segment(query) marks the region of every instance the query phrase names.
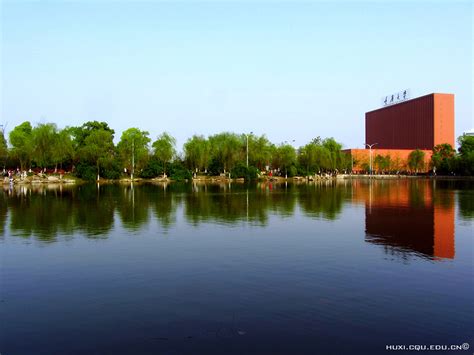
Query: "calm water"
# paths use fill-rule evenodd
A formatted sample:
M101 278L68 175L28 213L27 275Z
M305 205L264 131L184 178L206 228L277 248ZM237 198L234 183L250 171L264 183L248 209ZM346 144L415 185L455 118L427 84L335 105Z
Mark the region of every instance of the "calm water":
M48 187L5 189L0 192L0 283L0 354L230 354L264 353L383 354L387 344L461 344L467 342L474 348L473 235L474 209L474 182L405 181L364 181L301 185L176 185Z

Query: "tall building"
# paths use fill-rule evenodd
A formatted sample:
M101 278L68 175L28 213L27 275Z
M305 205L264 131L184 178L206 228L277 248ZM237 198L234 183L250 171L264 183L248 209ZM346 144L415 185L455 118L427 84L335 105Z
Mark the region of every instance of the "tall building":
M421 149L430 150L435 146L439 144L447 143L454 147L454 94L444 94L435 93L405 101L393 105L384 107L373 111L367 112L365 116L366 122L366 143L369 144L377 143L377 147L381 149Z
M372 159L372 170L380 170L374 164L374 160L377 155L385 157L389 156L392 164L390 171L408 171L408 156L414 149L421 149L425 154L423 171L428 171L433 147L439 144L447 143L454 147L455 143L454 120L454 94L447 94L434 93L380 108L366 113L365 118L365 143L372 146L372 150L367 149L349 149L345 151L352 156L354 163L353 171L367 171Z

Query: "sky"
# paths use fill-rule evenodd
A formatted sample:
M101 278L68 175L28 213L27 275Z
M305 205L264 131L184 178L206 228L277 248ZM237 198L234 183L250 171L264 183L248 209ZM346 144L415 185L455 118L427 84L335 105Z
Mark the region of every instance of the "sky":
M365 138L365 112L381 107L383 96L408 89L411 97L437 92L455 94L456 137L473 128L473 6L471 1L433 1L369 2L347 1L326 2L296 1L117 1L104 0L64 1L1 1L0 122L8 132L26 119L33 124L53 122L60 128L80 125L90 120L106 121L115 130L116 142L125 129L135 127L148 131L152 140L165 131L176 137L178 149L193 134L209 135L225 131L265 135L274 143L289 142L298 147L317 137L333 137L347 148L362 148Z

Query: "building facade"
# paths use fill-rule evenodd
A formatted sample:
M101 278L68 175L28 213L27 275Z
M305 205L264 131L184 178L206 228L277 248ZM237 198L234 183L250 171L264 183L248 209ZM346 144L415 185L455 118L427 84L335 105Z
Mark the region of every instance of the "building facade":
M365 113L365 123L366 143L373 146L372 151L368 149L349 149L345 151L352 155L354 171L367 171L371 160L374 171L382 171L375 162L376 156L389 157L391 167L383 170L396 171L409 171L408 158L410 153L417 148L425 153L423 172L430 170L429 165L433 147L439 144L449 143L453 148L455 145L454 94L447 94L434 93L405 101Z
M454 147L454 95L433 93L428 95L409 100L393 105L384 107L373 111L367 112L365 116L366 124L366 143L369 144L377 143L377 147L383 149L413 149L430 150L435 146L439 144L447 143Z

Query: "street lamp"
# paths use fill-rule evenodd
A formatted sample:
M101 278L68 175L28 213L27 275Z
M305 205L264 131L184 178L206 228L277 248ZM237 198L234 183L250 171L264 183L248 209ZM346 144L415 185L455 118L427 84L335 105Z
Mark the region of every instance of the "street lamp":
M369 144L365 143L365 146L368 146L370 150L370 175L373 175L372 164L372 147L378 144L378 143Z
M249 135L251 135L254 133L252 132L248 133L250 134L246 134L246 163L248 169L249 166Z

